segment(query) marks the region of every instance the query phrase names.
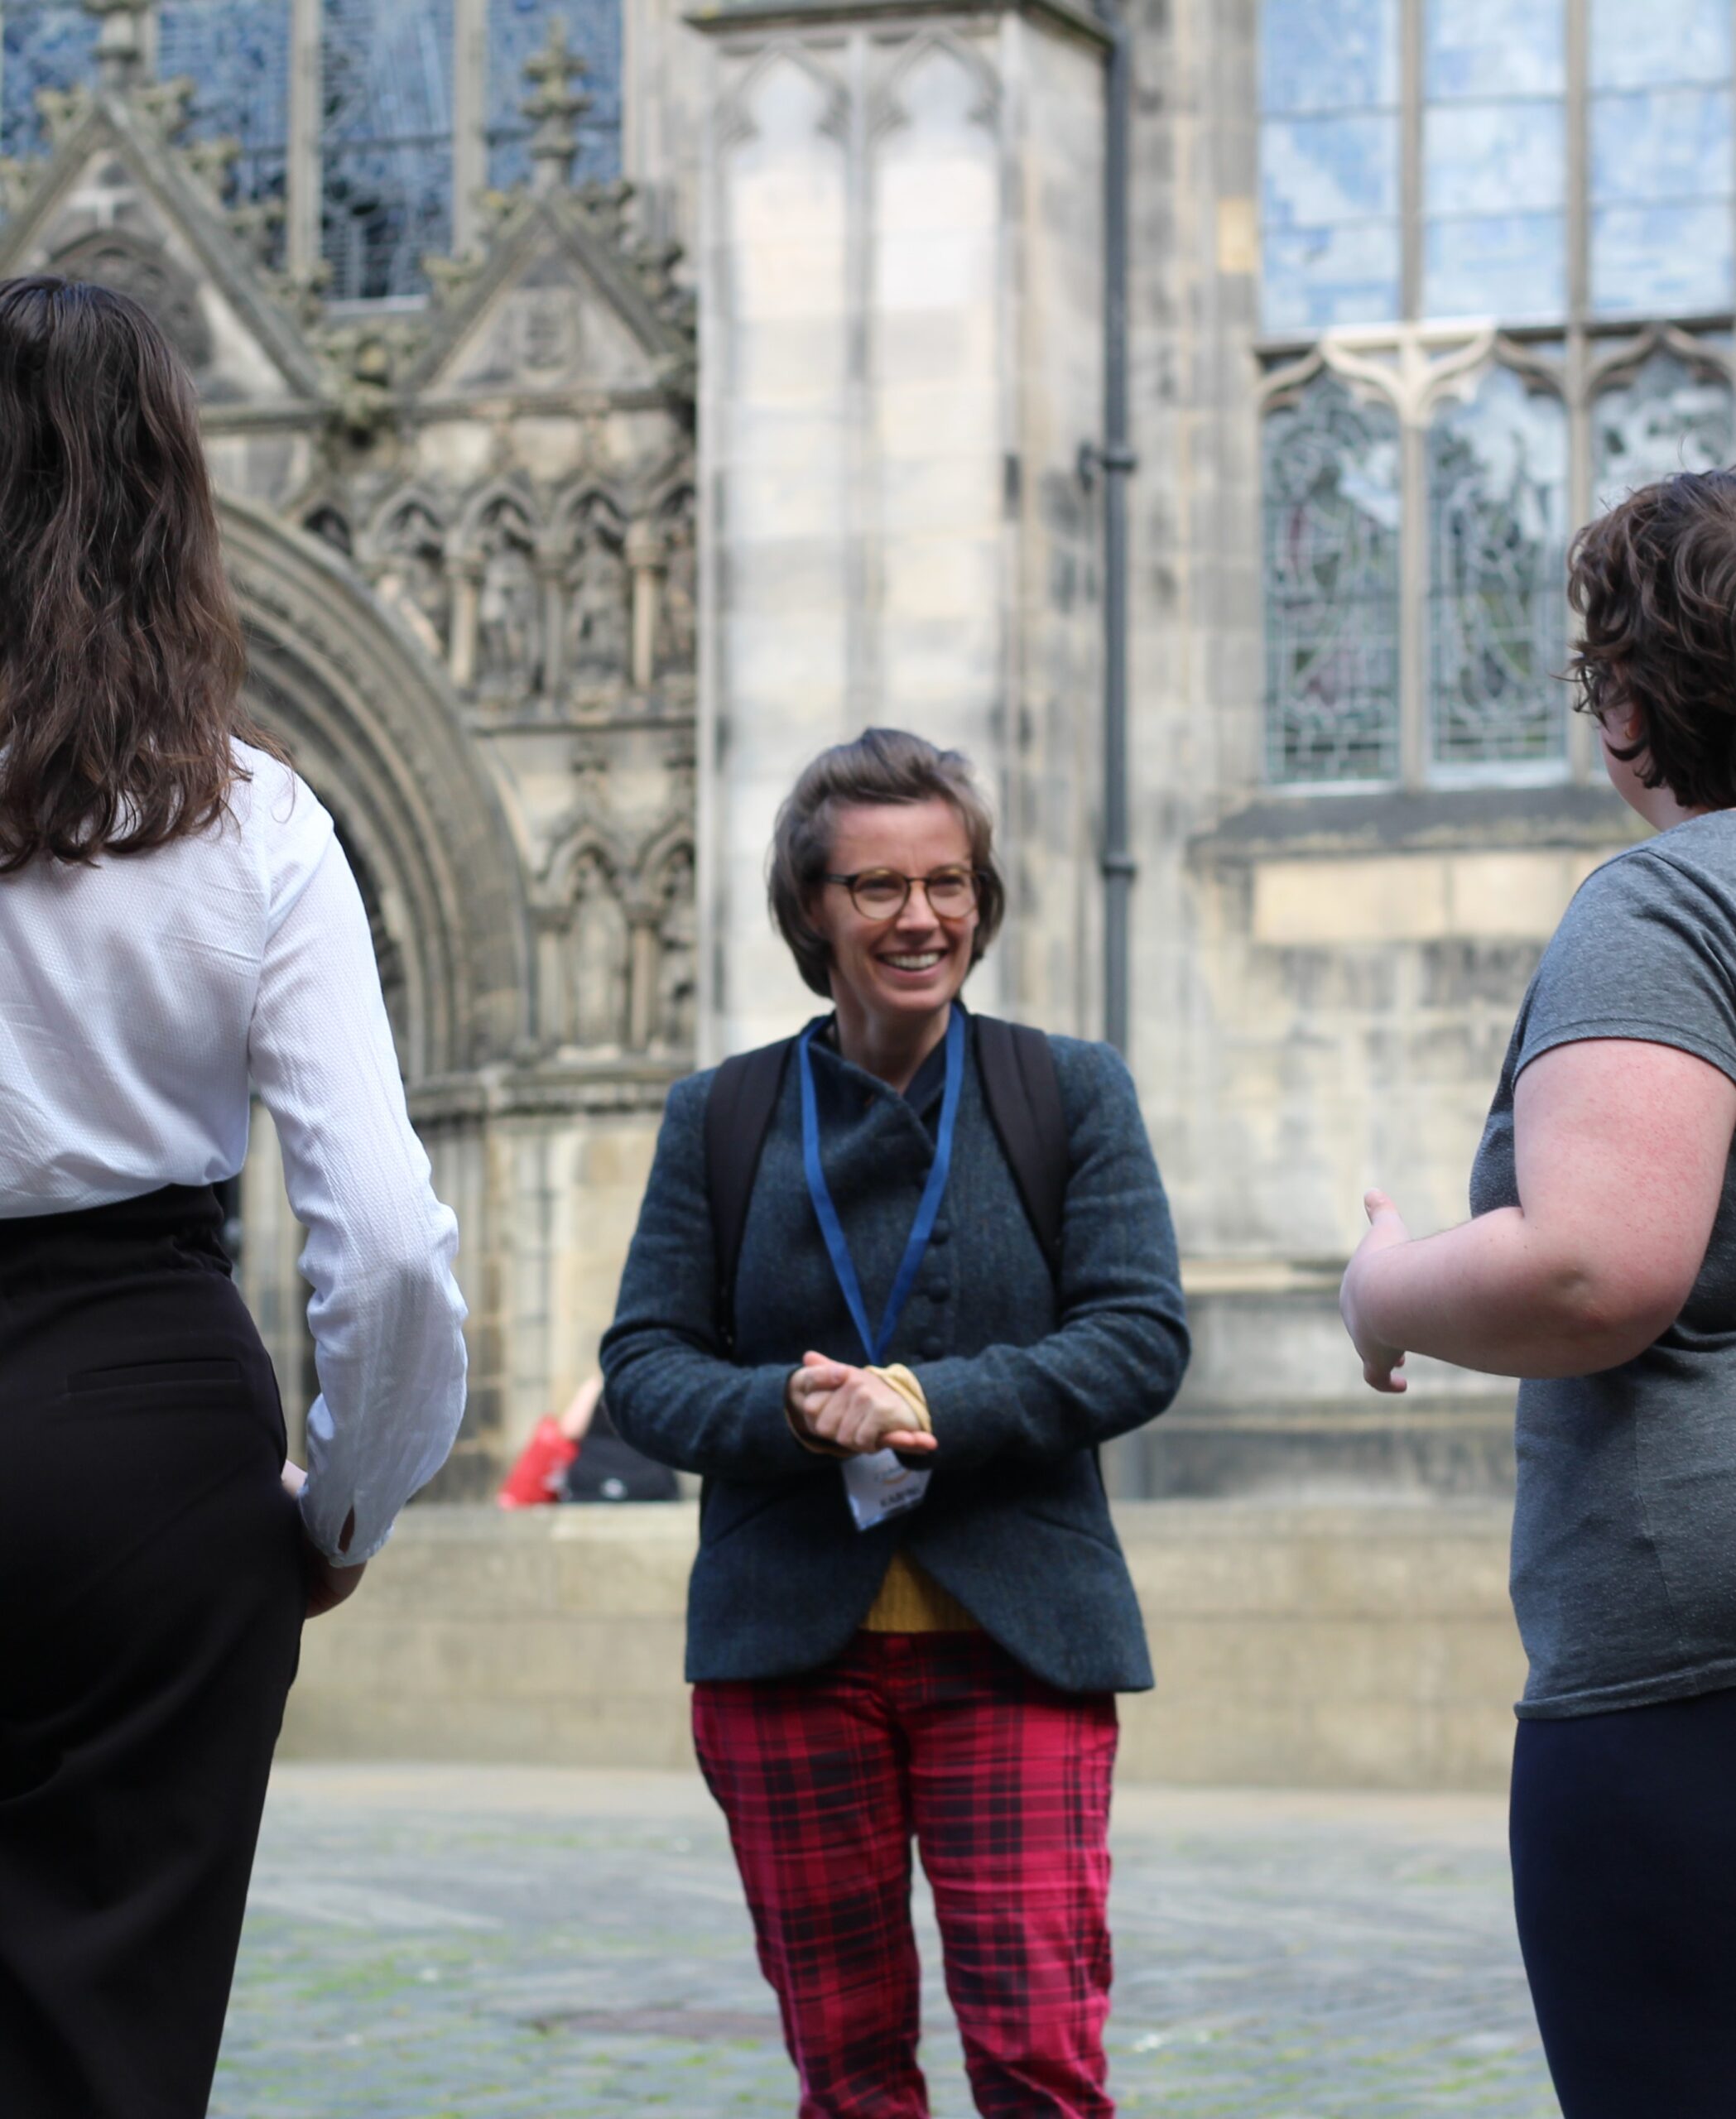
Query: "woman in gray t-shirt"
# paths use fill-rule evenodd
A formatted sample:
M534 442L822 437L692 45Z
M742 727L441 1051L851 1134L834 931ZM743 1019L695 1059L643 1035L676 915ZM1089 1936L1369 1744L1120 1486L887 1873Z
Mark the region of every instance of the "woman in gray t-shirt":
M1580 887L1525 996L1471 1178L1471 1222L1414 1242L1384 1194L1368 1195L1371 1228L1345 1276L1341 1307L1373 1388L1402 1391L1405 1350L1520 1378L1512 1592L1530 1664L1516 1746L1511 1833L1520 1934L1546 2051L1566 2119L1728 2119L1736 2099L1736 473L1684 474L1637 493L1582 532L1573 554L1570 594L1585 623L1575 667L1613 786L1658 835L1612 859Z

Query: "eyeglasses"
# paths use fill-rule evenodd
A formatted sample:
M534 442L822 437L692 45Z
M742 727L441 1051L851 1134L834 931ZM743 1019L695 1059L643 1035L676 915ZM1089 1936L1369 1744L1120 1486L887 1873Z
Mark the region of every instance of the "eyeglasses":
M857 911L866 918L879 920L897 917L902 912L915 887L922 887L931 913L940 919L962 918L977 906L979 880L975 871L961 866L940 868L925 877L911 877L887 869L873 869L848 875L826 874L822 881L846 888Z

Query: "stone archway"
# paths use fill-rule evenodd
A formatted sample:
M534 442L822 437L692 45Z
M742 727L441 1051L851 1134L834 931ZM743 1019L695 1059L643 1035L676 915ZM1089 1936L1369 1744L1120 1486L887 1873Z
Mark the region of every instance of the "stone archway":
M440 667L326 545L230 499L221 503L228 572L250 639L248 700L257 718L291 747L298 771L331 812L367 906L415 1119L434 1165L436 1190L459 1211L464 1227L459 1271L474 1322L486 1343L499 1300L494 1281L498 1232L487 1172L488 1081L508 1070L535 1016L534 968L522 862L498 789ZM275 1134L258 1122L242 1181L242 1285L277 1370L293 1446L316 1385L305 1322L305 1289L296 1268L302 1235L288 1212ZM483 1364L473 1363L470 1415L443 1490L473 1491L490 1475L489 1437L498 1420L497 1382Z
M522 863L498 789L468 732L444 672L347 568L340 555L250 506L228 499L221 505L228 570L251 640L250 698L261 719L291 745L298 769L332 812L371 897L377 934L397 954L406 1074L411 1084L450 1080L511 1056L534 1020L534 971Z

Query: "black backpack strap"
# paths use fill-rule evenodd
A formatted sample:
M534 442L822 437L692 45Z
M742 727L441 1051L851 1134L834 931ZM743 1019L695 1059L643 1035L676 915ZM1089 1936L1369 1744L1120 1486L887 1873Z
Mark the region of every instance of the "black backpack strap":
M734 1294L738 1265L757 1170L795 1040L787 1040L725 1060L716 1070L707 1098L704 1128L706 1180L714 1235L719 1326L726 1346L734 1342Z
M1027 1214L1053 1275L1058 1281L1061 1265L1063 1224L1069 1167L1066 1122L1052 1050L1046 1035L1034 1027L979 1015L973 1017L978 1060L988 1111Z

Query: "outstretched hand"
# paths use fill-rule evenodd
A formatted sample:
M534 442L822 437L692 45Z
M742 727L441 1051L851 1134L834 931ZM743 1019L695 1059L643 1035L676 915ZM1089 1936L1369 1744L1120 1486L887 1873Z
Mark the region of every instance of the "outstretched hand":
M870 1454L886 1449L919 1455L932 1454L938 1446L935 1436L911 1426L911 1406L889 1383L868 1372L810 1351L790 1378L786 1396L795 1420L812 1438L854 1454Z
M1378 1391L1395 1395L1406 1391L1405 1350L1388 1345L1374 1333L1368 1320L1368 1285L1372 1262L1380 1252L1409 1241L1409 1232L1390 1198L1383 1191L1371 1189L1363 1197L1370 1226L1349 1263L1340 1289L1340 1313L1362 1362L1365 1383Z

